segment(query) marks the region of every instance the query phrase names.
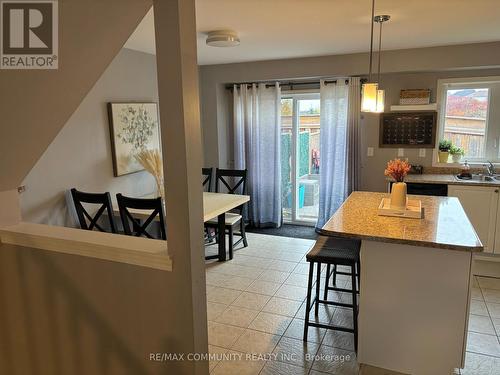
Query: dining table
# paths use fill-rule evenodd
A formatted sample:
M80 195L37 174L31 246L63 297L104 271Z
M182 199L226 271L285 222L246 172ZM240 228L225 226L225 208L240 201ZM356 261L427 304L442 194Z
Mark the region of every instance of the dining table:
M219 193L207 192L203 192L203 221L206 222L217 217L217 239L218 251L216 255L209 255L205 256L205 260L217 259L220 261L224 261L227 259L226 254L225 227L225 216L226 212L230 211L250 201L250 196L246 195ZM131 209L131 208L127 210L136 218L145 220L149 218L151 214L151 210ZM119 216L119 209L117 204L113 204L114 215ZM152 198L152 195L139 197L142 198Z

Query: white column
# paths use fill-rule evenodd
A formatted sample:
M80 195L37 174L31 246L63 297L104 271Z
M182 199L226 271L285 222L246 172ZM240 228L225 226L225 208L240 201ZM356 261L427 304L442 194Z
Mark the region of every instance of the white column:
M201 177L202 155L199 103L195 10L194 0L154 0L155 26L160 116L165 179L167 238L168 248L173 260L173 277L175 286L179 291L179 299L175 301L179 312L178 321L171 324L185 324L185 336L192 338L179 344L179 352L207 352L207 333L203 231L203 209ZM190 373L208 373L208 362L194 362Z

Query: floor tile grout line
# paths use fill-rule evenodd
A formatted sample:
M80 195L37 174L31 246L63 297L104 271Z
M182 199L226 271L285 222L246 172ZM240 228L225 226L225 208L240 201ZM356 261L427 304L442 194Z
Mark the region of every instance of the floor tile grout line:
M491 325L492 324L495 331L496 333L495 327L493 321L493 319L489 310L488 304L484 301L486 307L487 313L488 311L488 316L490 320ZM480 287L481 294L484 300L484 296L483 289L484 288ZM479 282L478 280L478 284L479 286Z
M314 359L309 372L310 373L312 372L314 365L316 362L316 356L317 356L319 351L324 344L324 341L328 332L328 329L325 329L325 333L321 339L316 352L315 355ZM335 315L336 310L337 312L337 308L336 305L333 309L332 317L329 322L329 324L330 324ZM323 269L321 269L320 274L320 276L323 271ZM320 290L320 294L321 296L321 292ZM320 297L318 296L317 296L318 298Z
M488 304L486 302L482 287L481 286L479 282L479 277L475 276L477 285L478 285L481 295L483 298L483 303L485 304L487 313L488 313L488 317L493 327L494 332L498 333L494 324L493 319L489 310ZM480 353L470 351L468 351L472 353L484 355L490 357L496 358L500 358L500 355L499 357L488 354ZM500 346L500 338L497 334L497 341ZM477 333L473 331L472 331L468 331L470 332ZM487 289L489 288L484 288ZM471 314L474 315L476 314ZM467 352L467 347L466 350Z
M276 347L283 338L285 333L292 323L297 316L297 314L300 310L304 302L305 298L300 301L296 301L301 304L296 312L293 317L285 316L286 315L275 314L286 317L290 319L290 321L286 328L280 336L279 340L277 342L275 346L274 344L273 351L274 351ZM276 284L280 284L280 287L276 289L276 290L267 303L262 308L259 313L264 312L263 310L271 300L273 297L291 300L294 301L294 300L286 298L287 297L276 296L276 294L280 288L284 285L289 285L284 283L286 279L282 282ZM300 262L293 262L298 264L289 272L290 276L297 267ZM314 360L309 369L308 374L312 372L312 368L314 364ZM322 345L320 343L317 350L314 355L316 355ZM260 375L266 365L266 364L265 364L259 372ZM258 277L262 276L265 271L263 271ZM251 321L253 322L258 316L258 315ZM288 272L281 270L277 270L275 271ZM269 270L271 268L265 268ZM325 338L323 337L322 341ZM259 332L261 331L255 330ZM277 259L272 259L275 260Z
M236 352L240 354L247 354L243 352L241 352L237 350L226 348L220 347L222 348L228 350L226 351L231 351ZM220 361L219 361L212 371L208 371L211 373L219 366L219 364L223 362L223 360L222 360Z
M500 327L498 331L494 323L493 319L497 319L499 318L494 318L491 314L486 300L484 300L485 305L490 318L491 323L493 327L493 329L497 337L497 339L500 345ZM481 288L480 286L480 290L483 297L485 299L482 286ZM483 288L486 289L490 289L488 288ZM494 302L489 302L492 303ZM495 279L497 279L496 277ZM495 288L494 290L496 290ZM478 283L479 285L479 282Z
M486 353L470 350L466 350L466 352L475 354L484 356L493 358L500 359L500 355L496 356L497 355L488 354L484 354Z
M476 334L478 334L490 336L496 336L498 335L494 334L482 332L471 330L469 328L468 332Z
M291 301L300 302L302 303L304 301L300 301L296 299L288 298L290 297L277 296L274 294L272 295L260 293L254 291L248 290L243 290L230 288L221 286L211 285L210 286L217 288L219 288L231 290L241 292L240 295L245 292L250 293L257 294L263 296L270 297L274 297L284 299ZM224 304L225 303L214 301L208 301L207 299L207 302L218 303ZM286 285L290 285L288 284L283 284ZM295 285L291 285L289 286L293 286ZM232 304L232 303L233 302L229 303Z
M293 274L307 276L306 275L293 272L301 262L293 262L297 264L291 272L287 271L277 270L276 271L287 273L290 275L282 281L273 283L280 285L272 295L263 294L245 290L228 288L224 286L211 285L215 288L229 289L238 292L238 297L246 292L264 296L269 298L269 300L274 297L294 301L300 303L300 307L294 315L293 317L272 312L271 314L286 317L289 321L286 327L281 334L272 333L249 327L255 320L261 312L266 313L263 310L269 301L259 309L253 309L246 307L241 307L243 308L255 311L257 314L251 321L247 327L233 326L243 330L244 331L249 330L278 336L277 344L273 346L273 351L279 343L285 337L289 338L285 334L294 320L303 320L302 316L298 315L304 303L304 300L300 301L286 297L276 295L280 289L285 285L290 286L297 286L292 284L285 284L286 280ZM493 323L493 318L484 296L484 290L489 288L483 288L478 284L478 288L483 298L483 302L486 306L487 317L494 328L494 332L498 332L497 331ZM318 343L313 343L318 345L314 355L317 355L322 346L330 346L325 343L327 332L324 333L326 334L322 336ZM499 356L468 350L467 352L477 355L493 358L500 358ZM247 279L252 279L252 283L259 279L266 270L270 270L267 268L257 275ZM228 304L222 303L227 307L223 310L225 311L230 307L239 307L232 304L236 301L234 300ZM310 374L314 370L313 367L317 360L313 360L311 366L306 372ZM493 336L495 335L474 331L469 332L481 335ZM261 373L265 367L271 361L267 361L263 363L259 373ZM333 320L338 309L334 308L332 317L329 321ZM223 349L240 352L232 348L225 348ZM239 277L236 275L229 275L223 274L228 277ZM214 371L221 363L217 363L214 367ZM236 342L241 338L241 335L237 335ZM298 341L301 339L295 338L290 338ZM339 349L346 350L345 348L337 348ZM469 314L473 315L482 316L475 314ZM228 323L220 323L224 325ZM213 302L216 303L222 304L219 302ZM500 339L497 334L497 338Z

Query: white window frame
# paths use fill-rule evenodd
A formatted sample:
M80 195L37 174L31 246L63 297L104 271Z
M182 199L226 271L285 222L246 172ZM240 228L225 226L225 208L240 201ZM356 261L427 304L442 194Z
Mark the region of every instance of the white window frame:
M454 86L458 89L465 88L470 85L485 85L482 87L489 88L488 85L495 84L500 84L500 76L491 76L487 77L473 77L461 78L439 79L437 82L437 93L436 97L437 107L437 127L435 148L433 150L432 167L439 167L447 168L454 167L461 167L463 163L438 163L438 148L439 142L443 137L444 133L444 129L446 109L446 101L445 94L447 90ZM470 166L475 167L481 167L489 159L487 158L465 158L463 161L467 160ZM491 88L488 94L488 111L486 121L486 142L488 142L488 135L489 117L491 106ZM498 159L492 160L493 164L500 166L500 158L496 158ZM496 144L498 148L500 145Z

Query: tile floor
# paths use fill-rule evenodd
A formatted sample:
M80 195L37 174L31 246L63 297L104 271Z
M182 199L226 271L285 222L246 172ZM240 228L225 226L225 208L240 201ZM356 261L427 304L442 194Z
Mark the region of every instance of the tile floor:
M465 369L461 369L460 373L464 375L500 375L500 279L483 277L475 277L473 284L469 322L469 327Z
M206 268L209 352L218 354L218 358L231 359L210 361L210 370L212 375L229 374L247 375L260 374L312 375L331 374L373 374L365 369L360 372L353 346L352 334L310 327L307 344L302 341L308 266L304 256L315 241L248 233L249 247L235 252L233 261L208 263ZM470 316L466 365L459 373L465 375L487 375L500 374L500 279L475 277ZM348 325L352 324L352 314L349 309L337 308L333 306L321 306L320 313L317 319L322 322ZM329 298L348 301L348 294L330 292ZM346 276L338 276L342 286L350 286Z

